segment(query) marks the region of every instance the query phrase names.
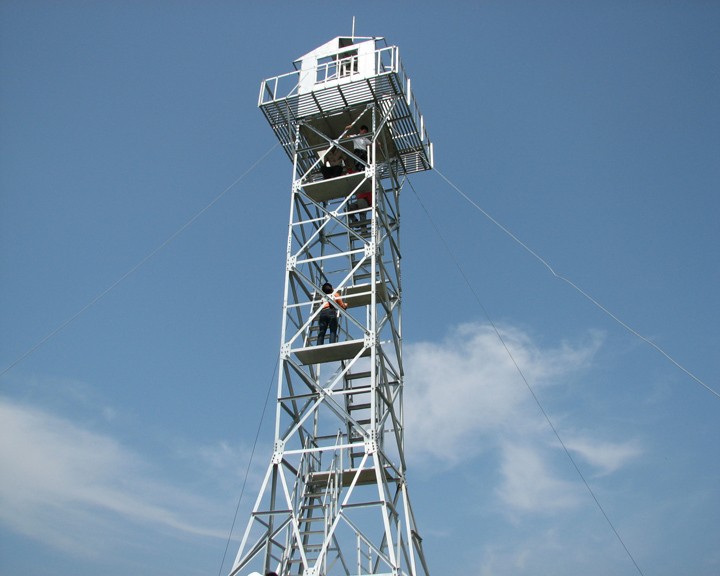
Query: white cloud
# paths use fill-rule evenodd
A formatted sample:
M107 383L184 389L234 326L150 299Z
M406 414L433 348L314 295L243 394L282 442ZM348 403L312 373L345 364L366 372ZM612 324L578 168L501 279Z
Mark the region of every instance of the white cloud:
M579 487L577 483L557 479L544 460L540 451L529 443L523 444L512 442L505 442L502 448L502 456L501 469L503 481L497 492L503 503L512 511L533 512L554 511L575 507L580 500Z
M456 328L440 343L405 344L406 386L406 425L413 452L455 464L462 458L472 457L496 443L497 434L515 434L545 424L538 420L537 408L509 354L491 326L480 324L465 324ZM528 336L516 328L503 327L501 331L504 341L528 382L536 389L563 378L572 372L587 367L600 343L596 335L589 344L573 347L565 343L554 349L542 349L535 345Z
M149 525L176 533L224 538L226 534L201 526L197 519L203 517L208 503L153 478L153 471L148 464L110 437L86 430L67 420L37 409L0 399L0 459L3 463L0 479L0 521L13 530L61 549L78 553L98 553L102 547L110 546L109 531L118 531L118 518L133 525Z
M601 474L610 474L636 458L643 452L637 440L631 440L621 443L616 443L575 436L564 442L569 451L578 455L584 460L598 469Z
M238 488L244 486L243 499L255 496L254 491L260 487L266 471L265 467L269 464L267 455L272 453L272 443L259 443L254 449L250 446L243 443L234 444L222 439L211 444L199 444L183 439L176 444L173 454L181 461L192 468L194 474L202 477L217 486L228 494L234 494Z
M522 378L524 377L539 397L548 397L550 388L567 382L568 378L589 369L602 340L599 334L593 334L587 342L575 345L563 343L553 348L540 348L527 334L516 328L506 326L501 329L503 343L490 325L464 324L452 330L442 342L405 345L406 383L406 435L411 457L416 461L441 462L446 466L472 466L481 453L487 454L488 465L500 464L491 476L499 479L493 490L506 514L556 512L577 507L585 498L583 485L577 477L568 476L568 466L556 466L559 456L567 462L566 457ZM570 452L605 475L614 472L640 454L640 449L636 442L615 443L587 435L583 437L574 433L571 414L550 414Z

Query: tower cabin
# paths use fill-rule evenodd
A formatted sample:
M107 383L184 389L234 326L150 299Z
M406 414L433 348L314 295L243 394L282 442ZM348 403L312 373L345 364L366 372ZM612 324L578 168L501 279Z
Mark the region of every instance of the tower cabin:
M299 137L299 170L318 176L318 171L311 171L317 159L317 151L330 144L344 132L346 126L356 120L363 110L377 106L382 114L376 117L377 124L372 131L384 146L384 157L398 163L401 172L407 174L432 168L432 145L428 139L423 120L411 89L411 83L401 64L398 46L388 46L383 38L362 37L337 37L294 61L295 71L265 80L261 84L259 105L289 156L293 161L295 137ZM365 124L370 128L370 115L364 115L355 128ZM294 133L298 126L300 134Z

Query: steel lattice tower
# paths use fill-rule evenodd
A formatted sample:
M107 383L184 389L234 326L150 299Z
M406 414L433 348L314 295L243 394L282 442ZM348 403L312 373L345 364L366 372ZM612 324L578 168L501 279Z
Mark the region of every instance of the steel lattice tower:
M295 61L295 71L261 82L259 105L292 162L293 173L286 266L274 450L230 575L245 575L251 571L276 571L280 576L385 575L428 575L421 544L408 494L404 450L400 243L400 192L408 174L432 169L432 148L396 46L390 46L381 38L338 37ZM338 343L317 345L318 315L326 302L339 310ZM325 180L320 172L328 152L335 145L343 152L350 173ZM367 160L355 149L354 138L363 124L368 128ZM328 280L340 293L348 309L343 309L320 289ZM358 194L372 193L371 209L362 211L353 205Z

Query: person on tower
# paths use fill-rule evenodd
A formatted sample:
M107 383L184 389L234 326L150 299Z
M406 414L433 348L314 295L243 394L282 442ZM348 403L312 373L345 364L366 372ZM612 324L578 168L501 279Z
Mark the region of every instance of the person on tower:
M360 158L364 162L355 161L355 167L357 171L364 171L364 166L363 162L367 163L368 155L368 149L371 145L371 142L367 135L370 131L366 125L361 125L358 134L349 134L348 136L353 137L353 149L354 155ZM351 125L346 127L347 131L353 126Z
M325 155L322 162L321 171L324 179L331 179L342 175L344 170L344 154L334 145Z
M329 328L329 344L337 343L338 317L338 310L327 300L323 305L319 315L319 328L317 345L323 345L326 333ZM334 293L333 298L338 306L345 310L349 305L343 302L338 291ZM322 286L322 292L328 295L333 294L333 288L331 284L327 282Z
M371 190L359 192L355 195L355 201L348 203L348 207L349 211L366 210L370 208L372 204L372 191ZM358 214L349 214L349 222L351 226L360 222ZM363 228L367 229L367 223L365 220Z

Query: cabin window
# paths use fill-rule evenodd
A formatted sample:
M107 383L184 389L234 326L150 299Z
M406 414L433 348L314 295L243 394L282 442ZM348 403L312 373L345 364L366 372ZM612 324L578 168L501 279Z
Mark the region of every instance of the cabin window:
M330 56L322 57L317 60L316 75L315 83L322 83L327 81L350 76L358 72L358 55L357 50L351 50Z
M346 77L358 72L358 54L357 50L353 50L338 55L339 61L338 59L339 75L341 77Z

